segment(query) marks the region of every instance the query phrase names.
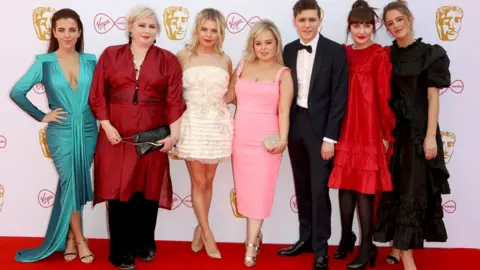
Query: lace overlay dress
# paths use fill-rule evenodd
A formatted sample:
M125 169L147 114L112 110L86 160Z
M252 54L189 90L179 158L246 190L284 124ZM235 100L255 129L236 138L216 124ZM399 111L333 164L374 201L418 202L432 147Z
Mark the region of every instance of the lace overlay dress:
M233 119L230 111L224 101L223 98L227 91L230 77L228 71L225 57L221 57L217 58L209 55L201 55L197 56L192 56L184 67L183 76L183 96L187 104L187 108L182 117L180 137L175 149L175 155L179 158L187 160L196 160L208 164L214 164L230 158L232 151L233 127Z

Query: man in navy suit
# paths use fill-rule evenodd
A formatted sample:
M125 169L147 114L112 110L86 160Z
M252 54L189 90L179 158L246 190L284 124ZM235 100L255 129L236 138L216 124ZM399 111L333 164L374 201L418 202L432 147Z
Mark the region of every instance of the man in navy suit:
M321 35L318 31L321 21L321 9L315 0L299 0L293 7L295 26L300 38L286 45L283 54L285 65L291 69L294 85L294 102L292 103L288 147L293 173L298 207L298 212L300 227L300 236L298 241L290 247L280 250L278 255L285 256L293 256L310 251L315 252L314 270L328 269L328 241L331 235L331 206L328 185L328 181L331 171L335 149L335 144L339 138L341 126L347 101L348 89L348 70L346 52L343 46Z

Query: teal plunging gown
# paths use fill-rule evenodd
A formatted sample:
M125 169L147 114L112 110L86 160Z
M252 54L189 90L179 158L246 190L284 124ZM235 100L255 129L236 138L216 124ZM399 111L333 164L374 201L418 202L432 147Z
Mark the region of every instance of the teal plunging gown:
M90 86L96 64L96 56L91 54L79 54L79 65L78 86L76 92L72 89L61 68L55 53L37 55L34 63L23 77L16 83L10 94L11 99L22 109L38 121L42 120L46 114L35 107L25 96L36 83L44 83L49 106L51 110L61 108L69 114L61 115L67 119L61 124L54 122L48 124L46 136L48 148L59 176L59 180L52 212L43 244L36 248L21 250L16 253L15 260L22 262L34 262L45 258L54 252L64 250L72 211L82 211L85 203L93 199L92 187L90 170L96 144L98 131L96 121L88 105L88 98L90 90Z

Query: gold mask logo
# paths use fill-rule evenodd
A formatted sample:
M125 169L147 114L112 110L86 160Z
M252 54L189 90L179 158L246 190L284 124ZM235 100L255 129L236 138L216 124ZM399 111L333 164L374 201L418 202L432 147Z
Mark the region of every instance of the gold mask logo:
M39 7L35 9L34 8L32 15L34 28L38 39L41 40L45 41L50 40L51 36L51 18L53 14L57 11L53 8L49 7Z
M230 203L232 211L235 217L240 218L244 218L244 216L238 212L237 207L236 194L235 189L232 189L230 192Z
M0 212L2 211L4 199L4 189L3 185L0 184Z
M182 40L185 38L187 31L189 16L189 12L187 8L179 6L172 6L165 9L163 13L163 20L167 35L170 40Z
M460 32L464 15L464 12L462 8L457 6L443 6L438 8L436 12L436 26L438 37L443 41L453 41L457 39Z
M441 131L442 140L444 153L445 163L449 163L452 157L454 151L454 147L456 142L456 136L453 132L445 131Z
M51 158L51 156L48 147L47 143L46 134L47 126L43 127L42 127L39 132L39 140L43 155L47 158Z

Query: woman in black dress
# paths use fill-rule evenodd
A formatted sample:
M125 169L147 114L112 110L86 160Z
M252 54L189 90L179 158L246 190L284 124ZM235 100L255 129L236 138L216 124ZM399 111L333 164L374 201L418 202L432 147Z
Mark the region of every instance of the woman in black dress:
M438 123L439 109L439 89L450 86L449 58L442 46L423 43L421 38L414 39L412 30L413 18L412 14L404 2L392 2L384 8L384 20L388 30L395 40L389 48L393 68L391 86L392 95L391 104L397 119L394 152L391 162L391 173L395 191L383 193L378 210L378 220L374 237L375 241L382 242L393 241L393 251L387 258L387 263L398 263L401 257L405 269L416 269L411 250L423 248L424 241L433 242L446 242L447 234L443 220L442 200L441 195L451 193L448 182L449 174L445 165L441 136Z

